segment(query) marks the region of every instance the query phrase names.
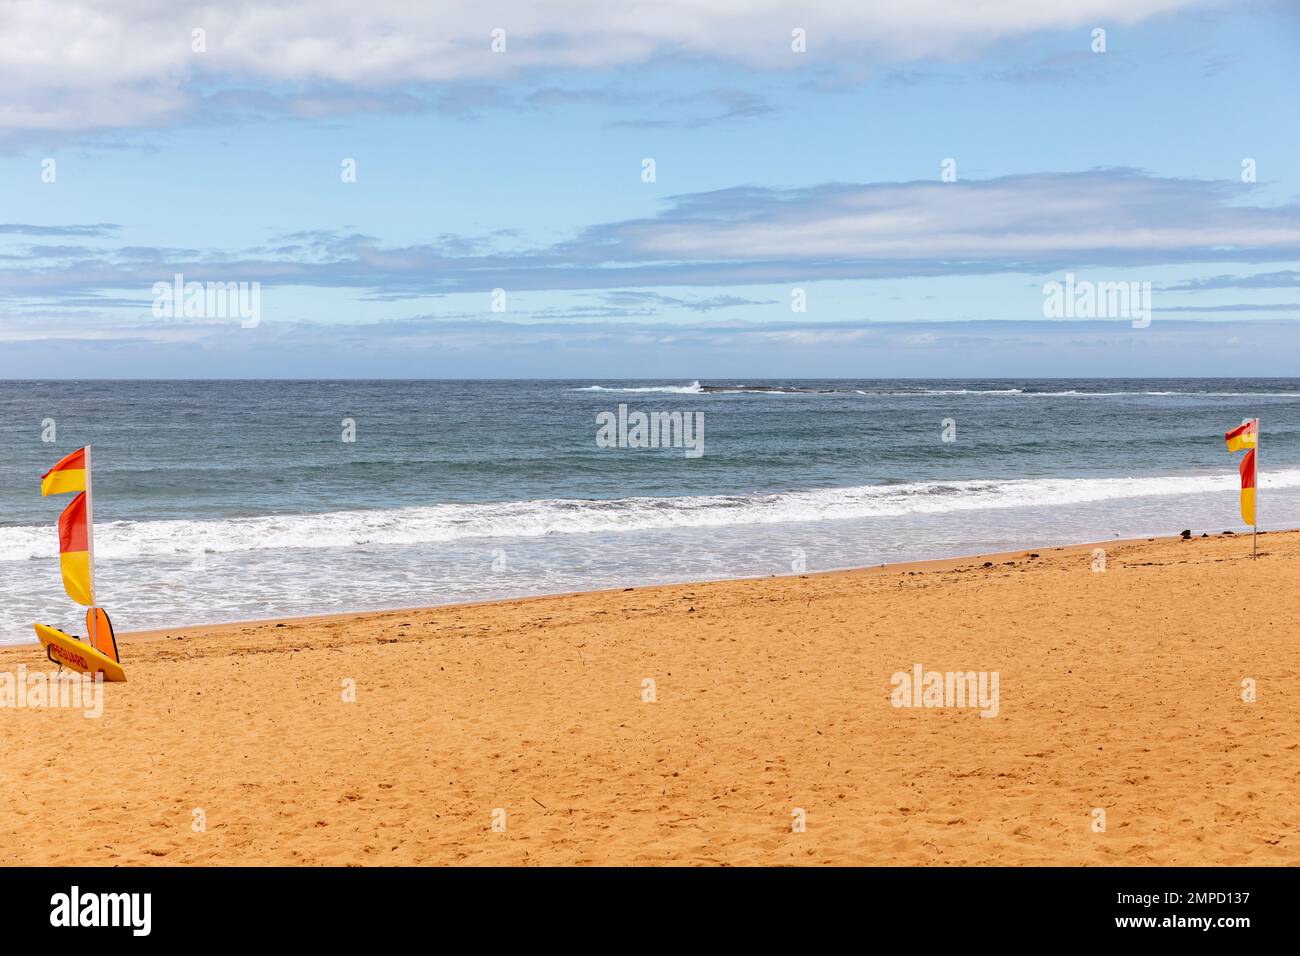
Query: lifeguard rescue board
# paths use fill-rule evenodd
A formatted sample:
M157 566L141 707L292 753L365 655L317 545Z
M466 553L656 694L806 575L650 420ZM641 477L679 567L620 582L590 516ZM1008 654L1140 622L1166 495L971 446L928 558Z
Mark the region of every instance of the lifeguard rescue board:
M36 633L49 658L65 666L90 675L103 673L105 681L126 681L125 675L121 665L87 644L55 628L40 624L34 624Z

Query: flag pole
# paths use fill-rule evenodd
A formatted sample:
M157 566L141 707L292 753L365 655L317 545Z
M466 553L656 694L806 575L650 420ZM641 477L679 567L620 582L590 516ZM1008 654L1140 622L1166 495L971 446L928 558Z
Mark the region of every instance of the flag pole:
M91 456L91 445L86 445L85 450L85 477L87 541L90 595L92 608L96 603L95 584L94 538L93 499L93 480ZM92 646L96 646L94 633L92 632L90 638ZM94 626L92 622L91 627L92 631Z
M1258 512L1257 508L1258 472L1259 418L1245 419L1239 426L1226 432L1224 436L1229 452L1246 451L1239 464L1241 480L1240 503L1239 510L1243 520L1249 517L1252 525L1252 559L1258 558Z

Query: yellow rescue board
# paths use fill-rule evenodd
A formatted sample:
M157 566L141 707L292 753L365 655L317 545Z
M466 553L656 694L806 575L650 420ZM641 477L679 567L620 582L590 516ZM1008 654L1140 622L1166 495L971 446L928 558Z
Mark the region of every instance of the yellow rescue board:
M83 642L55 628L35 623L36 634L51 659L74 670L93 675L102 672L106 681L125 681L125 675L121 665Z

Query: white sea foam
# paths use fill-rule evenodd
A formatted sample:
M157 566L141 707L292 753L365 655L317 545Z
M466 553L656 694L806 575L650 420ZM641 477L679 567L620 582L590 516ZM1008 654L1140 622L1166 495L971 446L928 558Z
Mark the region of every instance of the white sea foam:
M1231 392L1184 390L1089 391L1073 389L1036 391L1019 388L984 388L930 389L920 388L891 390L887 389L871 390L853 388L792 385L703 385L697 380L685 385L621 386L590 385L571 389L575 391L621 393L698 394L764 394L779 395L802 394L856 394L866 396L901 397L918 396L1004 396L1097 398L1135 396L1142 397L1161 397L1174 396L1228 398L1236 397L1300 399L1300 392Z
M1108 397L1141 396L1157 397L1170 396L1206 397L1293 398L1300 398L1300 392L1265 393L1261 392L1215 392L1162 390L1098 392L1091 391L1065 390L1058 391L1027 392L1023 394L1035 397L1073 397Z
M549 499L495 503L450 504L394 509L198 520L117 521L101 523L96 529L97 557L125 558L292 549L412 545L492 538L645 531L682 528L713 528L980 511L992 509L1041 509L1111 500L1215 493L1230 494L1239 486L1236 474L1216 475L1000 480L936 481L727 496L641 497L606 500ZM56 536L51 526L0 527L0 562L52 558L57 552ZM1280 470L1261 475L1263 489L1300 487L1300 470Z
M661 386L621 387L594 385L572 389L574 391L587 391L621 393L652 393L675 394L701 394L705 391L698 380L683 386L675 386L667 385Z

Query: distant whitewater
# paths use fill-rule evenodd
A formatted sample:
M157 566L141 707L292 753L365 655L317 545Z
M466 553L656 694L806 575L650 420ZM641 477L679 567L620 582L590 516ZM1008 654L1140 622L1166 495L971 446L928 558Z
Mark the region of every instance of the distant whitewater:
M31 620L72 621L76 613L59 589L55 524L59 505L37 493L37 477L64 453L84 443L95 445L98 586L120 630L274 616L404 606L695 579L779 574L1141 535L1238 529L1235 463L1222 444L1223 430L1249 416L1261 418L1261 527L1300 527L1300 381L1274 380L1138 380L359 382L0 383L0 399L10 411L0 428L0 641L30 640ZM601 448L595 443L597 417L623 404L634 411L703 414L709 434L705 455L694 461L671 449ZM45 419L57 422L57 442L40 441Z
M1069 396L1092 397L1147 396L1259 397L1297 399L1300 395L1293 392L1219 392L1199 390L1169 390L1111 391L1069 389L1059 390L1040 388L906 388L890 387L867 389L850 385L721 384L703 385L697 380L684 385L623 386L594 384L575 388L574 391L608 392L627 394L645 393L690 395L713 394L800 394L909 396L960 395L1020 395L1054 397Z

